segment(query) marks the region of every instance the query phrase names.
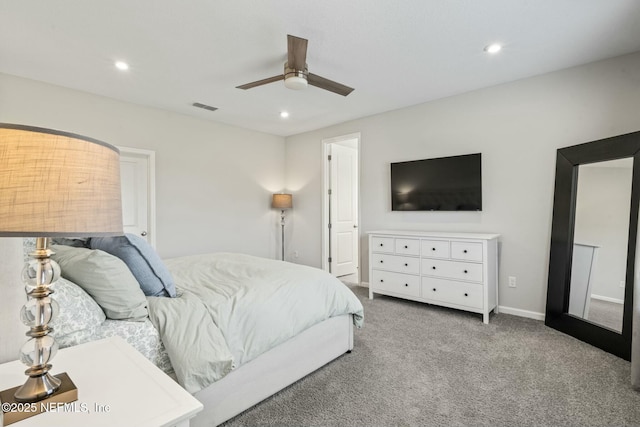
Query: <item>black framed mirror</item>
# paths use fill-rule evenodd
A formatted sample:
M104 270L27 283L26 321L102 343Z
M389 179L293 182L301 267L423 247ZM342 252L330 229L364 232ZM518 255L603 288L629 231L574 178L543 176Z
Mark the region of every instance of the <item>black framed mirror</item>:
M559 149L557 155L545 324L627 360L631 357L633 298L640 191L640 131ZM596 320L596 309L619 313L611 317L601 316ZM602 187L602 195L592 194L598 186ZM597 295L602 294L619 293L611 297ZM601 301L617 304L610 307Z

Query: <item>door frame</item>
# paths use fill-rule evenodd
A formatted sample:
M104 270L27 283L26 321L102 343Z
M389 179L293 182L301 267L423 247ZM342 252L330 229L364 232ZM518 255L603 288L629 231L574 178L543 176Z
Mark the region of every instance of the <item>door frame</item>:
M148 167L148 175L147 179L148 185L148 201L147 205L148 211L148 221L147 228L150 235L149 243L155 250L156 246L156 196L155 173L155 151L121 146L117 146L121 155L132 155L138 157L142 157L147 159Z
M328 260L329 250L329 232L328 223L330 215L329 210L328 195L330 176L330 167L328 159L329 151L329 144L342 142L355 139L357 147L357 170L358 179L357 186L358 208L357 216L358 230L357 234L358 242L358 252L357 257L358 273L358 282L361 281L361 238L361 200L360 196L361 174L361 150L360 148L361 136L360 132L344 135L322 140L322 191L321 195L322 205L322 219L321 230L322 236L321 261L322 269L329 272L329 264Z

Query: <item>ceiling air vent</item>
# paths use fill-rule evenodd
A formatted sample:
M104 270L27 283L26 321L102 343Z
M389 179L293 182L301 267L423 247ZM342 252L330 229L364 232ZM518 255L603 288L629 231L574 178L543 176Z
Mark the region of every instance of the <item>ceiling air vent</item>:
M195 107L200 108L211 111L215 111L219 108L196 102L192 104Z

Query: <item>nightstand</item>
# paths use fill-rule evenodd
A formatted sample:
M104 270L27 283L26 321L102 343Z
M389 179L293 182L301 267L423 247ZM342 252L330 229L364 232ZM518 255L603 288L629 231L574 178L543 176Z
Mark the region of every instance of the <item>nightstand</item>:
M134 426L141 427L176 426L185 427L189 426L189 420L202 410L203 405L177 383L149 361L121 338L113 337L60 350L52 361L53 366L52 374L67 372L78 389L78 400L53 412L43 413L15 423L10 426L22 427L63 425L68 426ZM25 367L19 360L0 365L0 391L21 384L25 381L24 371Z

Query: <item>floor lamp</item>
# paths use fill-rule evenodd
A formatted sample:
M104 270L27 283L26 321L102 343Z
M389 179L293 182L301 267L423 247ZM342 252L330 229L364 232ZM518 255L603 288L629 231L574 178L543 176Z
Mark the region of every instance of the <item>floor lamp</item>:
M282 259L284 262L284 253L285 255L284 246L284 237L285 215L285 210L292 208L292 194L273 194L272 201L272 208L277 209L281 209L281 231Z
M77 389L67 374L50 375L51 362L59 347L52 336L50 323L60 310L50 287L60 277L60 268L49 256L53 254L49 247L51 237L85 237L123 234L120 181L119 152L117 148L96 140L64 132L27 126L0 123L0 237L36 237L36 248L23 271L27 300L20 313L21 320L28 328L28 340L19 351L20 360L29 367L25 372L28 377L24 385L0 392L1 402L71 402L77 399ZM40 412L6 412L3 404L4 426ZM32 406L42 411L42 405Z

